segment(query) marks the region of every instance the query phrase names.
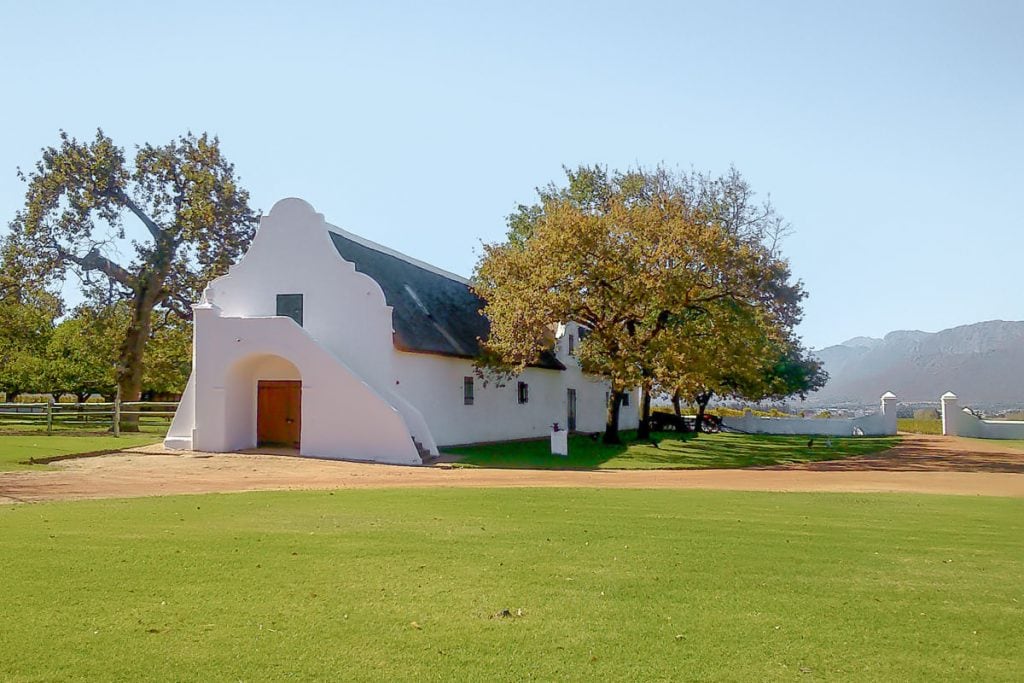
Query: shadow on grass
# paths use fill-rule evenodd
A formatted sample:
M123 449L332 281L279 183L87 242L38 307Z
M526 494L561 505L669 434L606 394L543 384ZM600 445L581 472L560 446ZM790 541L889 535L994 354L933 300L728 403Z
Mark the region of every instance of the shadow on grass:
M558 469L723 469L772 466L832 460L875 453L891 448L899 442L899 437L871 437L816 439L812 442L805 436L781 436L729 434L656 433L651 441L635 441L635 432L622 432L623 444L605 446L599 439L584 435L572 435L569 441L569 457L551 456L548 439L466 446L445 449L446 453L457 456L456 466L499 468Z
M947 472L979 472L1024 474L1024 450L1012 442L1002 442L991 440L980 440L979 444L972 440L909 434L904 436L899 446L889 451L870 454L855 459L789 464L787 468L823 471L860 471Z

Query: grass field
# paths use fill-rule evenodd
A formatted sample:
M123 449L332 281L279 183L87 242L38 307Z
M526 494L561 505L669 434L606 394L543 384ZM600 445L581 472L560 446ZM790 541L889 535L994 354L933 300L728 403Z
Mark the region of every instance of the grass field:
M620 446L606 446L586 436L570 436L568 457L552 456L549 439L470 446L444 449L446 453L462 456L459 466L530 468L547 469L551 468L672 469L734 468L771 465L783 463L829 460L876 452L890 448L898 443L898 437L832 438L830 447L823 438L815 438L813 447L808 448L808 437L752 435L726 433L694 435L668 432L656 434L657 447L648 442L628 442ZM627 440L636 437L634 432L623 432Z
M942 434L942 424L941 419L898 418L897 423L898 430L903 432L923 434Z
M834 678L849 680L1021 680L1024 675L1024 501L1012 499L891 495L579 490L450 490L438 489L244 494L0 506L0 680L68 680L779 680Z
M79 453L115 450L158 442L163 436L155 433L125 434L118 438L111 436L80 435L70 436L62 433L48 436L43 433L14 434L0 434L0 471L39 468L45 466L24 464L31 458L41 458Z

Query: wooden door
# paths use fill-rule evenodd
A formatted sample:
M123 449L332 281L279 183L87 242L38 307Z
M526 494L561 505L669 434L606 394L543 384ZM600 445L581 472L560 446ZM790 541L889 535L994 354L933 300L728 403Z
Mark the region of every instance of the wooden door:
M280 381L260 380L258 384L257 425L257 446L283 446L299 449L301 430L301 381Z
M576 390L570 387L567 391L567 405L568 409L567 422L567 429L570 431L576 431L577 415L576 394Z

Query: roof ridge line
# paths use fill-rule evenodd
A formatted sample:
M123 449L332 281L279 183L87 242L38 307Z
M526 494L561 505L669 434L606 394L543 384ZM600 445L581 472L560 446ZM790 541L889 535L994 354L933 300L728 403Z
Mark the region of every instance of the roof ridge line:
M334 232L363 246L397 258L415 266L465 285L471 285L470 279L468 279L407 255L363 237L350 232L332 224L325 222L329 232Z

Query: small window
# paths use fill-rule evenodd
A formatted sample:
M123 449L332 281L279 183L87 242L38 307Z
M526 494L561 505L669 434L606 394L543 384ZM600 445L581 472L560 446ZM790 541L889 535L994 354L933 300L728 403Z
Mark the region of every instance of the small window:
M474 377L468 376L464 378L464 405L473 405L474 401Z
M575 355L575 340L574 335L570 334L568 336L567 345L568 351L568 355L573 356Z
M303 294L278 294L276 298L276 315L289 317L293 319L299 326L303 325Z
M630 404L630 392L626 391L628 392L623 392L622 399L622 406L629 406Z
M518 404L524 404L528 403L529 396L528 393L528 384L524 382L518 382Z

